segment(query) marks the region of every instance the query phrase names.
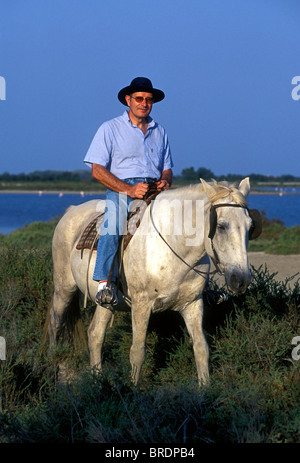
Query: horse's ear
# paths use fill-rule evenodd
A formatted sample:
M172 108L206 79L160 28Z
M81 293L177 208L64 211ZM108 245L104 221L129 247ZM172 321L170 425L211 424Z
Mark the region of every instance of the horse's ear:
M250 191L250 182L249 177L247 177L241 181L239 186L239 190L243 195L246 198L248 195Z
M208 197L209 199L213 197L215 195L215 191L213 187L206 182L206 181L201 178L200 179L200 180L202 184L204 191Z

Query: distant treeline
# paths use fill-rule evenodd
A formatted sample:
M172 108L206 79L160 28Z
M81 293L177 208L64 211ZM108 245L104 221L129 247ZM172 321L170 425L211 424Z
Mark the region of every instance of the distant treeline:
M26 173L15 174L11 174L7 172L0 174L0 182L46 182L57 181L78 182L84 180L91 180L91 172L83 170L73 171L62 171L50 170L40 171L38 170L31 173L25 174Z
M190 182L199 181L199 178L206 180L214 179L218 181L225 180L229 182L237 182L247 176L250 177L252 183L264 182L273 183L287 183L300 182L300 177L296 177L289 174L285 174L280 176L276 176L257 174L253 173L246 175L238 174L216 175L209 169L203 167L199 167L196 171L193 167L182 169L181 175L176 178L181 179L185 182Z
M64 171L46 170L44 171L36 171L27 174L23 173L17 174L11 174L7 172L0 174L0 182L4 183L17 182L25 183L34 182L95 182L91 175L91 170ZM215 180L220 181L225 180L229 182L237 182L246 176L241 174L215 175L211 170L204 167L200 167L196 170L193 166L182 170L181 174L173 178L179 182L190 183L198 182L200 177L206 180L216 179ZM272 183L296 183L300 182L300 178L289 174L285 174L280 176L274 176L251 173L247 175L251 180L252 184L261 182Z

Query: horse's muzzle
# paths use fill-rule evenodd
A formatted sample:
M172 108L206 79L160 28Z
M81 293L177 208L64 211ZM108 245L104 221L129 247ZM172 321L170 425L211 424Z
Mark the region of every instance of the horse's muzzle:
M225 280L229 291L235 294L244 293L246 290L251 281L251 274L249 269L245 270L237 268L233 268L235 269L226 269L225 274Z

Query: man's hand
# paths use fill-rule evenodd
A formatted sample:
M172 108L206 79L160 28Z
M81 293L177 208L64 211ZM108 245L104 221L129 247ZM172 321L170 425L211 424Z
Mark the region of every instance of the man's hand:
M163 178L163 180L159 180L157 183L157 189L160 191L169 189L170 187L170 186L166 179L165 181Z
M172 183L172 175L173 177L172 171L171 169L167 169L163 171L160 179L157 183L157 189L160 191L169 189Z
M92 172L93 178L97 179L101 183L108 188L114 191L121 193L125 193L129 196L134 199L142 199L145 194L148 191L149 187L148 183L141 182L131 186L125 182L119 179L109 172L104 166L93 163L92 166ZM162 173L161 179L157 183L157 189L160 191L169 189L171 185L172 181L172 169L166 169Z
M142 199L145 194L148 190L149 189L149 185L147 183L141 182L142 183L138 183L132 186L131 187L128 193L129 196L134 199Z

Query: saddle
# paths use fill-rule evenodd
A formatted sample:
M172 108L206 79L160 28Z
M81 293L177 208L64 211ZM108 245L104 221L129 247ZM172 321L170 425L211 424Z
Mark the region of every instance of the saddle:
M139 226L142 218L148 206L155 197L161 192L157 190L157 184L153 182L154 183L149 183L149 189L142 199L134 200L132 203L132 211L129 213L127 221L127 234L123 236L120 244L124 252L127 247L135 232ZM97 250L97 246L99 238L99 229L104 220L104 213L101 213L88 224L84 230L76 246L76 250L81 250L81 258L82 258L84 249L88 249L92 251Z

